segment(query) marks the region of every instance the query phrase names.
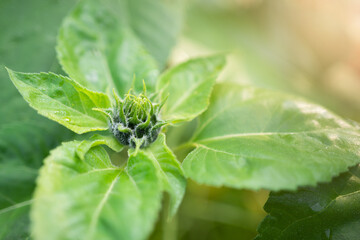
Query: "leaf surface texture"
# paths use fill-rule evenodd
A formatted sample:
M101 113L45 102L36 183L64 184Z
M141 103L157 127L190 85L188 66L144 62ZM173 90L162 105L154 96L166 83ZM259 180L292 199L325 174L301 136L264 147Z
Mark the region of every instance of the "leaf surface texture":
M327 181L360 161L360 137L359 126L354 123L350 123L321 107L291 96L269 91L243 87L233 84L221 84L216 86L211 101L210 107L200 118L199 124L191 141L196 148L186 158L182 164L187 175L198 182L216 186L222 185L239 188L259 189L264 188L272 190L289 189L294 189L302 185L314 185L320 181Z

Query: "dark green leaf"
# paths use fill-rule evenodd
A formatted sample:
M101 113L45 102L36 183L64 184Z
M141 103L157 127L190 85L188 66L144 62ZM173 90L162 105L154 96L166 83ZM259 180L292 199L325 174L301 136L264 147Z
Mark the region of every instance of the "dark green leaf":
M264 208L269 214L263 221L258 229L259 233L256 239L261 240L289 239L294 240L306 240L310 239L315 240L330 239L335 240L354 239L358 239L360 232L360 166L355 166L345 173L333 179L332 183L320 184L316 187L311 187L301 188L296 192L287 192L271 193L269 198Z
M54 47L58 28L64 15L75 2L71 0L53 1L34 0L30 1L13 0L11 1L1 1L0 6L0 100L1 104L0 109L0 203L0 239L26 239L29 235L29 219L28 215L30 202L35 185L34 181L37 174L37 169L48 152L63 140L68 138L73 134L63 127L37 114L22 98L10 80L4 66L29 72L44 71L59 71L58 65L56 61Z
M35 179L38 173L38 169L41 165L49 150L58 144L61 139L69 138L70 133L61 127L57 128L55 123L45 124L41 121L22 121L0 126L0 222L1 226L0 235L0 239L18 239L28 233L28 206L32 198L32 194L35 187Z
M30 208L31 201L28 201L18 204L15 203L10 207L0 210L0 220L1 224L0 233L0 238L3 239L27 239L30 234L29 224L30 224L28 216Z

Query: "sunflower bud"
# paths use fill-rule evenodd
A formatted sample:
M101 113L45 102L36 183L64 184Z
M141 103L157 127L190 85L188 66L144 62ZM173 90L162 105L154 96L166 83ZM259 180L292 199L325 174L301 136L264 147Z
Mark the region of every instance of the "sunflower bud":
M153 104L143 93L137 96L129 93L122 100L115 94L116 103L114 107L111 111L106 113L110 120L110 129L113 134L121 144L134 148L138 147L143 148L154 142L157 138L162 126L166 124L165 122L159 119L159 112L161 108L161 104Z

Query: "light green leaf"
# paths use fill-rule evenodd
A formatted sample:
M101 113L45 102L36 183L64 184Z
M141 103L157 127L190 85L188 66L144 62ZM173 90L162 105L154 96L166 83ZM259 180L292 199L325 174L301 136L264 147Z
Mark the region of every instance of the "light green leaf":
M154 165L157 169L161 177L163 184L164 190L170 194L170 204L169 217L172 217L176 212L183 198L186 188L186 180L184 176L183 171L180 164L177 160L176 157L167 146L164 134L160 134L157 140L144 150L145 154L150 157L154 163Z
M111 149L116 152L120 152L123 148L123 147L113 135L102 135L96 134L91 137L87 140L83 140L79 145L76 150L77 155L81 158L80 159L84 160L85 154L92 148L99 145L105 145L109 147Z
M321 184L316 187L308 187L299 189L297 192L287 192L271 193L269 198L264 208L269 214L262 222L258 230L259 234L256 239L258 240L295 239L330 239L334 240L353 239L358 239L360 232L360 166L355 166L345 173L333 179L331 183Z
M144 79L149 92L153 92L158 74L157 63L146 51L140 42L131 30L129 26L129 14L127 6L127 1L103 0L105 1L91 0L87 1L80 1L76 8L72 12L65 20L60 30L57 49L59 61L62 65L69 76L87 87L94 90L105 92L109 92L115 87L120 95L126 94L131 87L136 92L142 92Z
M216 186L226 185L231 187L256 189L263 188L272 190L289 189L294 189L302 185L314 185L320 181L328 181L333 177L346 170L350 166L360 162L360 131L358 126L344 120L332 113L321 107L293 97L274 92L243 87L233 84L216 85L211 101L211 106L200 118L200 123L191 141L196 148L185 159L183 165L186 175L198 182Z
M220 55L210 57L193 59L174 67L163 74L160 78L157 87L157 91L161 93L161 100L167 99L162 111L162 117L166 120L174 122L189 121L205 111L209 103L209 99L213 86L218 75L225 63L225 57Z
M100 113L92 109L94 108L107 108L111 107L109 98L104 94L90 91L81 86L69 78L51 73L45 73L33 74L21 73L8 70L10 77L14 84L27 102L42 115L63 125L73 131L80 134L85 132L108 129L107 119Z
M31 215L34 237L39 240L64 239L126 239L133 240L146 238L150 232L157 217L161 201L161 183L153 162L142 152L130 155L126 168L120 168L113 166L105 150L98 146L90 149L83 161L77 157L76 150L80 142L69 142L52 151L50 156L45 161L45 165L41 170Z

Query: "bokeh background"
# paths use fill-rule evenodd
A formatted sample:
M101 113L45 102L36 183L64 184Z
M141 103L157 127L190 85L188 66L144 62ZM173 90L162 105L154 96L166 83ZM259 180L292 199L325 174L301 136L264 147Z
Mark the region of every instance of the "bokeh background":
M194 0L187 3L183 32L171 58L172 63L178 63L188 58L220 51L228 53L228 64L219 81L235 81L264 88L277 90L297 95L318 103L346 118L360 122L360 2L355 0L294 0L290 1L234 0ZM235 190L224 188L210 188L190 182L188 190L178 218L178 231L180 239L252 239L256 234L256 228L266 214L262 208L269 193L265 191L256 192Z
M334 111L346 117L359 120L360 116L360 82L359 78L360 70L360 2L355 0L333 0L329 1L323 0L264 1L258 0L191 0L186 9L187 15L185 19L184 32L176 49L177 57L181 59L190 56L216 51L227 51L231 52L227 70L223 77L247 84L254 84L261 87L281 90L300 95L322 104Z
M169 66L192 57L225 51L228 55L228 64L219 81L234 81L298 95L323 105L342 116L360 122L360 0L296 0L288 1L276 0L272 1L258 0L184 0L183 30L170 57ZM0 100L2 105L0 109L0 136L9 136L9 131L14 138L0 143L0 155L4 160L3 164L14 164L14 172L0 173L14 184L24 184L25 191L33 191L37 168L41 166L41 161L33 159L43 159L51 148L55 147L63 140L72 139L72 134L63 128L39 116L25 103L12 85L3 66L26 72L51 71L61 73L55 54L56 35L62 19L75 4L75 0L1 0L0 5ZM256 234L256 228L266 214L262 208L268 196L268 192L264 190L258 192L201 186L190 181L188 189L178 215L171 222L159 221L151 239L187 239L191 240L240 239L252 239ZM169 130L169 141L171 146L171 135L187 138L187 132L180 130ZM25 139L19 129L25 126L29 129ZM21 149L16 149L16 143L20 140L26 142ZM11 187L8 183L0 188L10 191ZM6 207L5 202L0 201L0 208ZM24 164L24 169L19 169L17 164ZM47 133L39 137L39 132ZM12 179L14 175L22 178ZM186 127L191 127L193 123L189 123ZM180 159L183 153L179 152Z

